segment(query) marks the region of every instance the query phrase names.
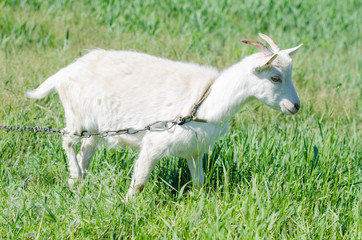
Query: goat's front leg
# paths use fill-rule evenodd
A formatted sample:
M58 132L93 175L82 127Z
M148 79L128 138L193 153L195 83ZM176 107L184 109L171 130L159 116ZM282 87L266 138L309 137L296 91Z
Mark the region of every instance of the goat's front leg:
M187 163L189 168L193 183L193 186L196 188L200 188L204 185L205 179L204 173L203 170L203 153L201 156L197 157L191 157L187 159Z
M162 155L162 152L157 149L152 149L151 145L150 147L143 147L140 152L138 159L135 162L131 184L126 196L125 202L127 202L132 199L133 199L135 195L143 190L148 179L151 171Z
M69 137L63 137L63 147L65 151L68 158L69 168L70 173L70 177L68 180L68 184L70 188L72 188L74 183L74 180L77 179L82 176L82 172L77 160L75 147L76 141Z

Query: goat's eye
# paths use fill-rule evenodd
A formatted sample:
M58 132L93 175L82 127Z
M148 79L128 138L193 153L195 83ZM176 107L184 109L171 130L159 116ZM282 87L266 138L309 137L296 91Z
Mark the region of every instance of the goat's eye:
M278 77L274 76L276 77L271 77L271 80L274 82L280 82L281 84L282 80L281 77Z

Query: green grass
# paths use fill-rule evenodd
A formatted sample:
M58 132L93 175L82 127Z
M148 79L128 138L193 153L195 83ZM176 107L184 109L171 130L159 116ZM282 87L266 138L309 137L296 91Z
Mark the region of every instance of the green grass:
M361 88L361 37L360 18L362 11L361 0L334 1L330 0L316 1L311 0L281 1L261 0L244 3L234 0L210 1L163 1L147 0L125 1L76 1L68 0L50 1L0 0L0 125L39 125L60 128L64 126L63 109L56 94L38 101L24 98L24 92L35 87L49 76L89 50L97 47L109 49L132 49L176 60L197 62L223 69L256 50L240 43L242 38L257 39L257 32L267 33L283 48L293 47L302 42L304 46L294 58L293 79L302 103L301 113L293 117L283 115L257 103L249 105L233 118L230 133L218 141L214 150L207 155L204 160L207 183L201 190L192 190L187 165L182 159L166 158L157 165L145 190L132 204L122 203L130 181L132 165L138 152L128 149L119 150L99 149L91 164L89 177L72 192L67 186L68 172L66 159L59 136L27 133L8 133L0 130L0 239L125 239L326 239L362 239L362 231Z

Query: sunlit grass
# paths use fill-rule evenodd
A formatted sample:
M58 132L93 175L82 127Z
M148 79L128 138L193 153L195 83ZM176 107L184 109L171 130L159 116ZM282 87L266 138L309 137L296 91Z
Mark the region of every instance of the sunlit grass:
M24 92L35 87L49 76L92 48L131 49L181 61L191 61L223 69L256 50L239 42L241 38L257 39L257 32L263 32L273 37L282 48L294 47L303 41L304 45L294 59L294 81L302 103L301 113L293 117L288 117L257 103L248 106L232 120L230 133L218 141L214 150L209 152L204 159L206 185L200 190L192 190L187 165L182 159L165 158L156 167L146 188L134 203L124 204L123 200L130 182L132 167L137 151L129 149L115 150L100 148L94 157L88 177L72 191L67 186L67 162L59 136L27 133L0 133L0 238L21 239L49 238L56 239L121 239L125 238L146 239L160 238L201 239L362 239L362 216L361 106L361 48L359 18L362 14L361 3L357 1L250 1L244 4L237 1L72 1L68 0L46 1L5 0L0 3L0 124L13 125L39 125L60 128L64 127L64 115L58 96L53 94L39 101L25 99Z

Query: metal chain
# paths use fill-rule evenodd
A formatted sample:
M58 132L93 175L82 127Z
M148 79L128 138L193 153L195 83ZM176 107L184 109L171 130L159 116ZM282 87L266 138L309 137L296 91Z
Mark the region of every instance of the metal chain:
M189 121L191 121L191 117L180 117L180 116L175 119L170 121L157 121L148 125L143 128L137 129L133 128L129 128L118 130L112 130L96 132L90 132L85 130L78 134L76 133L70 133L63 129L56 129L38 126L24 126L22 127L18 126L14 126L0 125L0 129L7 131L27 131L36 133L41 132L47 134L57 134L63 136L73 137L88 138L92 136L96 136L104 138L105 137L120 135L127 134L136 134L140 132L148 131L153 132L159 132L169 130L176 125L181 125ZM163 126L154 126L161 124Z
M190 119L181 117L177 117L176 119L169 121L157 121L150 124L149 124L143 128L137 129L133 128L129 128L117 130L112 130L96 132L90 132L86 130L83 131L79 134L73 134L66 132L62 135L65 136L87 138L94 136L103 137L101 138L112 136L127 134L131 134L131 135L146 131L153 132L158 132L170 130L172 128L176 125L181 125L188 121L192 120ZM162 124L163 125L158 127L154 125L160 125L158 124Z
M27 131L37 133L37 132L41 132L47 134L53 134L55 133L59 135L65 135L66 131L65 133L64 129L55 129L46 127L36 126L21 126L23 127L18 126L14 126L0 125L0 129L7 131Z

